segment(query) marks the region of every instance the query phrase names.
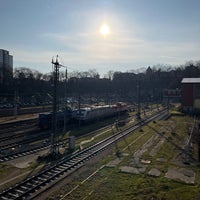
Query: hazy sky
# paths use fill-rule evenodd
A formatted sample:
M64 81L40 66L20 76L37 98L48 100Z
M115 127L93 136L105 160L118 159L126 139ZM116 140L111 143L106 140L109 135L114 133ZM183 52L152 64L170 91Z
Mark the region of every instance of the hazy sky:
M200 60L200 0L0 0L0 49L7 49L13 57L14 61L14 67L28 67L44 73L52 71L51 60L53 56L59 55L61 64L68 66L70 71L87 71L90 69L95 69L101 74L106 74L109 70L120 71L126 71L159 64L170 64L174 65L183 64L187 61L192 60ZM99 33L99 28L105 22L110 28L110 34L104 36Z

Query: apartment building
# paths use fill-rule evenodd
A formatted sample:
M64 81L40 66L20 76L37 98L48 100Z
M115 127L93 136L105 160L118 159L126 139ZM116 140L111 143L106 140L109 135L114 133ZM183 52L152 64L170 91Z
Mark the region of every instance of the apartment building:
M9 55L9 51L1 49L0 50L0 83L3 84L7 85L12 80L13 76L13 56L11 55Z

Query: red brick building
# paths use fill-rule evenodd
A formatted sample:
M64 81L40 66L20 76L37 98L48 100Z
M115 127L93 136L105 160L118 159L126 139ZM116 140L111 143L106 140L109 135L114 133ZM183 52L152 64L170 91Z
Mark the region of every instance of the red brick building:
M181 82L182 84L181 100L182 102L182 109L184 112L195 113L200 113L200 78L183 78Z

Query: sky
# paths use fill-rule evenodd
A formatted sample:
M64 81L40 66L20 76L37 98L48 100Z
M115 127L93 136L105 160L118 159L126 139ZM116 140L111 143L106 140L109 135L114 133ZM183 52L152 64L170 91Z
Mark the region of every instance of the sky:
M27 67L43 73L47 73L52 71L52 67L51 60L58 55L60 64L67 66L68 70L73 71L87 71L93 68L102 75L110 71L118 71L125 72L159 64L177 66L191 60L195 61L200 60L200 0L0 0L0 49L8 50L13 57L13 67ZM102 35L99 30L103 23L109 27L110 32L106 35Z

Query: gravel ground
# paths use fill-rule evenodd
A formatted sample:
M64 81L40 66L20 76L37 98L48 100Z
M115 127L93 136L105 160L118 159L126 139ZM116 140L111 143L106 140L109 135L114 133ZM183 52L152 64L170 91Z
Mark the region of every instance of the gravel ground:
M58 199L68 192L77 185L77 183L85 179L99 167L98 161L112 153L112 150L106 150L98 155L93 159L88 161L79 169L74 173L65 178L52 187L35 198L36 199ZM122 172L138 174L139 173L145 173L147 164L142 164L140 161L141 156L148 150L148 148L155 144L154 142L159 136L155 133L142 147L135 152L133 157L130 162L130 166L121 166L120 169ZM181 168L177 167L172 168L168 168L167 172L165 173L165 177L171 179L176 180L190 184L195 184L195 178L196 174L191 170L189 170L182 166ZM25 168L31 165L37 159L38 155L32 155L23 157L13 161L9 161L9 164L19 168ZM149 153L150 156L154 156L158 150L160 146L166 141L162 138ZM115 160L111 161L107 164L107 167L116 167L120 163L123 158L116 158ZM147 173L152 176L162 176L161 172L156 168L151 168ZM172 127L169 126L170 132L174 127L174 123ZM159 158L163 162L167 161L163 158ZM50 195L55 194L52 196Z
M28 156L20 157L20 158L5 162L2 166L2 167L4 166L8 168L10 167L8 166L12 166L14 167L5 177L5 175L1 177L0 182L0 186L1 190L3 190L7 188L28 177L33 175L39 171L45 166L43 165L39 165L38 167L34 168L27 168L30 167L34 162L35 164L38 157L39 156L41 156L47 153L47 149L43 151L36 154L26 155Z
M41 194L35 198L34 199L34 200L43 199L60 199L63 195L67 193L75 187L77 186L77 183L79 183L85 179L90 175L97 169L101 166L98 165L98 161L112 154L112 150L110 149L108 149L102 152L92 159L88 161L80 168L74 173L65 178L59 182L52 188L49 189Z
M166 174L165 173L165 177L171 179L175 180L179 180L185 183L190 184L194 184L195 182L195 173L191 170L183 168L169 168Z
M18 168L26 168L30 166L32 164L36 162L38 157L41 156L42 156L48 153L48 150L46 150L33 154L32 154L25 156L17 158L19 159L10 160L12 161L8 161L4 164L8 164Z

